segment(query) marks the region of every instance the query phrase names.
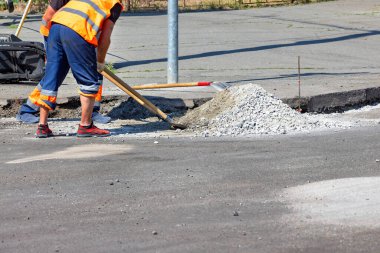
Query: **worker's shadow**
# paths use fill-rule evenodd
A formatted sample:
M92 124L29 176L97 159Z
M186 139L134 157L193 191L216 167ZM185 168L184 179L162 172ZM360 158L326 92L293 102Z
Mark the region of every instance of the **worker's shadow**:
M166 122L162 121L152 121L148 122L141 119L140 123L136 123L128 125L127 124L115 129L109 129L111 133L112 136L119 136L131 134L140 134L165 131L170 129L170 125Z
M100 127L110 131L112 136L121 136L131 134L141 134L160 131L165 131L170 129L170 125L166 122L152 117L145 119L133 119L133 123L121 125L119 128L108 128L107 125L103 125ZM49 118L49 121L54 122L73 122L78 123L80 120L80 118ZM75 129L70 132L66 132L54 133L54 137L69 137L76 136L76 131ZM97 123L94 124L98 125ZM115 120L117 119L112 119Z
M15 15L11 15L7 16L0 16L0 19L6 19L11 21L1 22L0 25L1 26L7 27L17 25L19 24L22 17L23 16ZM35 22L40 22L42 18L42 16L40 15L32 15L34 16L30 16L24 20L24 24Z
M132 124L126 124L122 125L118 128L108 128L107 125L101 126L101 128L104 128L110 131L112 136L119 136L131 134L137 134L141 133L141 134L160 131L165 131L170 129L170 125L166 122L161 120L155 119L153 117L148 119L134 119ZM65 118L63 119L49 118L49 121L54 122L74 122L78 123L80 120L80 118ZM72 130L72 132L55 133L54 136L57 137L69 137L76 136L76 130ZM112 119L115 120L117 119Z

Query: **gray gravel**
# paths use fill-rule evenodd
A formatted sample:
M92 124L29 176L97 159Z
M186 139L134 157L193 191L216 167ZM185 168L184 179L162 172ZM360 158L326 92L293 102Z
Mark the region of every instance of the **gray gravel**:
M294 110L270 93L269 93L259 86L254 84L247 84L232 87L225 91L229 97L235 101L227 108L221 108L224 110L219 111L216 116L207 122L207 115L198 115L199 122L194 122L190 127L191 130L202 136L239 136L283 134L301 132L308 132L314 130L341 129L346 129L354 126L355 122L349 122L336 119L330 116L322 115L302 114ZM203 105L203 107L209 107L208 103L219 104L223 104L227 95L223 96L217 96L211 101ZM214 101L219 99L222 101Z
M380 119L380 105L371 105L342 113L324 114L302 114L294 110L273 95L269 93L259 86L254 84L243 84L218 93L215 98L195 109L190 111L184 116L174 120L189 126L185 131L178 131L169 130L169 125L155 117L140 119L121 119L115 120L108 124L96 124L100 127L111 130L112 136L108 138L122 138L132 136L143 138L167 138L177 136L185 137L234 136L242 136L247 137L307 133L314 131L337 131L354 127L379 125ZM74 136L78 127L79 119L61 119L55 118L49 120L49 126L58 137L67 137ZM35 129L34 125L29 128L11 118L0 119L1 125L16 129L25 128L25 135L34 135ZM158 146L161 142L157 139L153 143Z

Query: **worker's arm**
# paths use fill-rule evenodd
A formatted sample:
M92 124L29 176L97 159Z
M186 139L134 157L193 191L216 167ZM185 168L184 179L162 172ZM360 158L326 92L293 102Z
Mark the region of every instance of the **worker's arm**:
M111 9L110 13L110 17L104 21L103 25L102 26L102 31L100 35L100 37L98 41L97 53L98 71L100 71L101 72L104 67L106 55L111 42L111 36L113 29L114 26L121 13L122 9L122 5L121 4L117 4Z
M104 63L107 52L111 42L111 35L113 30L114 24L114 22L109 19L106 19L104 22L98 43L97 52L97 61L100 63Z
M46 10L42 18L40 29L40 33L44 36L46 37L48 36L51 24L51 20L53 16L56 12L56 10L50 5L49 5Z
M40 32L43 36L47 37L48 36L51 24L51 20L55 13L69 1L70 0L49 0L49 4L42 18L42 23L40 27Z
M56 13L56 10L50 5L48 5L48 6L43 17L43 18L46 22L50 22L50 21L55 13Z
M57 11L69 2L71 0L49 0L49 5L56 11Z
M44 16L46 21L50 22L50 21L55 13L67 3L70 1L68 0L49 0L49 4L45 12Z

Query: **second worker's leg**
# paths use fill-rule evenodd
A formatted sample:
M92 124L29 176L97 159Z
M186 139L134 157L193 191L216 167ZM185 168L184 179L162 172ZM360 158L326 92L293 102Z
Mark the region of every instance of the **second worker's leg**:
M103 77L99 72L98 75L98 80L100 85L99 88L98 92L95 97L94 109L93 110L92 117L94 122L104 124L108 123L111 121L111 117L103 115L100 112L101 103L102 99L103 83Z

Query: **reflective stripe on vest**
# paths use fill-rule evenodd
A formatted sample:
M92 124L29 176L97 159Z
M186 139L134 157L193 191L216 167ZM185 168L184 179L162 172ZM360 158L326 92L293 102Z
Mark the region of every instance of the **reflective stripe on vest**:
M100 29L89 17L86 13L81 12L81 11L70 8L64 8L60 10L63 12L67 12L75 14L80 16L86 20L91 26L93 30L97 33L98 33Z
M95 3L90 0L77 0L75 1L82 2L86 3L90 5L91 5L91 7L95 9L99 14L103 16L104 20L107 16L107 14L98 7Z

